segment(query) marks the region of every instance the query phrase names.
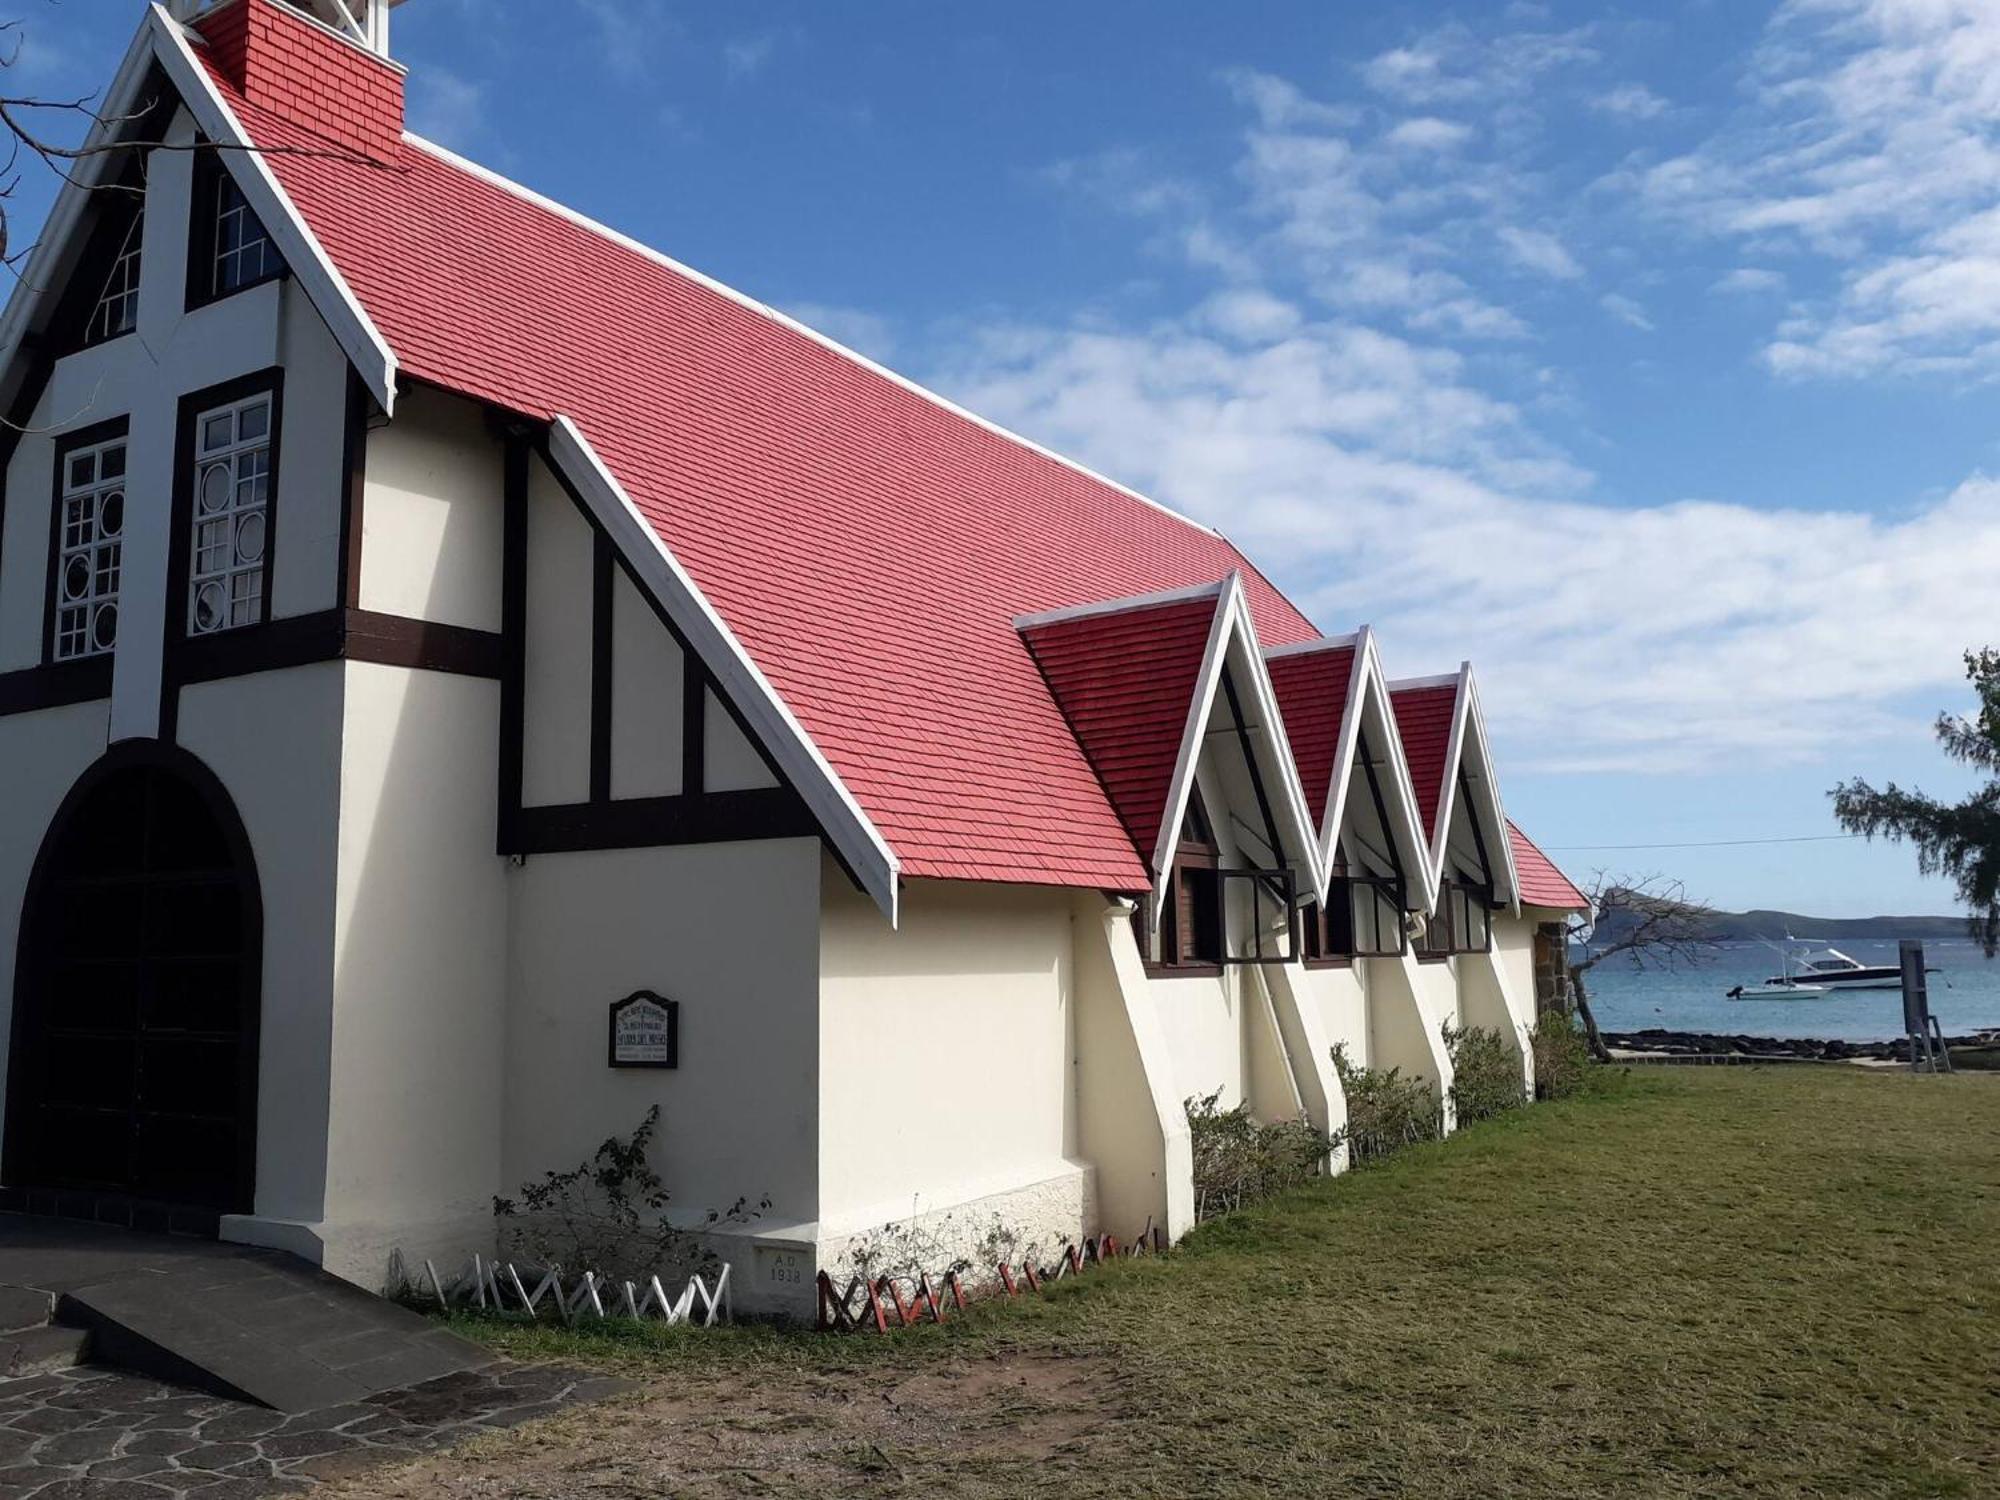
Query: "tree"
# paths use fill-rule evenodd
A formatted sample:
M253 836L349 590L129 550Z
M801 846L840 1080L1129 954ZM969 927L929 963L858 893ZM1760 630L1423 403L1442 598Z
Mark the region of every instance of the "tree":
M1991 776L1987 784L1957 804L1947 804L1913 789L1907 791L1890 782L1879 790L1860 778L1836 786L1830 793L1836 817L1847 832L1914 844L1920 873L1949 876L1955 881L1959 901L1967 908L1969 931L1990 960L2000 948L2000 650L1967 651L1964 665L1980 704L1975 717L1940 712L1934 732L1947 757Z
M1602 1063L1611 1060L1590 1007L1586 976L1610 959L1623 958L1636 970L1673 971L1698 964L1716 946L1710 934L1713 908L1687 898L1682 883L1656 876L1611 878L1600 870L1585 893L1589 901L1589 911L1570 920L1566 934L1570 986L1593 1055Z

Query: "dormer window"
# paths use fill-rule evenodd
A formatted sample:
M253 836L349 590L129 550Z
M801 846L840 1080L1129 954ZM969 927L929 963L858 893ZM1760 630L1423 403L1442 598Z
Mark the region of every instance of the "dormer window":
M251 207L238 184L212 150L197 157L193 229L190 248L188 306L201 306L285 274L286 266L264 225Z
M102 291L93 309L85 333L86 343L100 343L136 329L143 240L144 213L141 208L133 216L109 271Z

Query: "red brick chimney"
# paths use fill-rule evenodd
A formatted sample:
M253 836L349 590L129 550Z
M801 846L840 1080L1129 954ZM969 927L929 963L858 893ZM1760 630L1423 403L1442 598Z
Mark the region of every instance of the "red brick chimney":
M394 157L404 127L404 71L393 62L278 0L228 0L199 16L192 24L207 45L217 72L248 101L326 139L330 143L384 162Z

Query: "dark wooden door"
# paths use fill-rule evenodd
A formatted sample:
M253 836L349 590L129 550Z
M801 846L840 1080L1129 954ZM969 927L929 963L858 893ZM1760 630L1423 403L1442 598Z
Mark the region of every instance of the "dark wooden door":
M11 1186L66 1189L238 1212L250 1210L253 1179L261 909L246 840L221 790L164 765L136 764L111 771L71 795L39 860L24 911L8 1115L8 1173Z

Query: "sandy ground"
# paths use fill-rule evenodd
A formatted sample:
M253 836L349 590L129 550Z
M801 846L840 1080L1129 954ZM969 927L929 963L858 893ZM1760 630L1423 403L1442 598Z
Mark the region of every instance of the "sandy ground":
M1111 1419L1105 1395L1114 1385L1108 1366L1078 1358L1019 1354L966 1360L879 1387L880 1374L843 1380L801 1373L796 1386L781 1389L732 1380L697 1391L666 1392L660 1375L638 1394L576 1411L406 1466L355 1478L321 1493L347 1500L558 1500L638 1497L805 1496L937 1492L924 1476L947 1459L956 1478L990 1480L995 1494L1034 1490L1037 1463L1084 1441Z

